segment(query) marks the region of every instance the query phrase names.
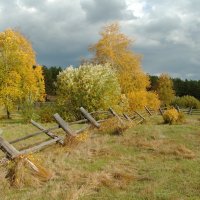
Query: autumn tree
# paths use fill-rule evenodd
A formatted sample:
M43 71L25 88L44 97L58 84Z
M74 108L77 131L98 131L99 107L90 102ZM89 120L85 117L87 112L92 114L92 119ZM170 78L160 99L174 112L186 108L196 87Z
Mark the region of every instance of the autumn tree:
M132 40L122 33L121 34L119 24L115 23L107 26L100 33L101 37L99 41L95 44L90 47L89 50L94 53L93 62L100 63L100 64L109 63L116 69L118 73L118 77L123 93L128 93L134 91L146 90L149 85L149 79L147 75L142 71L141 64L141 55L135 54L131 49L132 44Z
M150 86L149 78L143 71L141 67L141 55L134 53L131 49L133 41L128 37L124 34L120 32L120 27L116 22L105 27L100 33L101 39L95 44L88 49L95 55L91 62L103 64L106 63L110 63L111 65L117 72L119 82L122 89L122 93L128 98L130 103L136 100L136 94L141 94L146 95L149 93L145 90ZM145 106L144 102L140 101L140 107ZM156 95L149 95L152 96L156 98ZM131 107L135 109L135 106L131 106ZM146 97L143 98L147 99Z
M30 42L19 32L11 29L9 29L0 33L0 102L5 106L7 113L7 117L10 118L10 110L17 104L15 103L23 102L27 101L32 103L37 100L43 100L45 95L44 88L44 82L43 78L42 71L39 67L32 67L36 66L35 53Z
M157 92L159 96L159 98L161 101L163 105L169 105L171 103L175 96L175 91L173 89L173 82L169 75L167 74L161 74L158 80L157 85Z

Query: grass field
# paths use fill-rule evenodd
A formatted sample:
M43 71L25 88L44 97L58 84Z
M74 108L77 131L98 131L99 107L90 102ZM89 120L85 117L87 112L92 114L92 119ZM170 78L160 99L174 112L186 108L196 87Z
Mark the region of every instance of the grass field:
M156 116L151 118L143 124L129 129L121 136L94 134L90 133L87 139L69 152L69 148L65 147L61 147L57 144L50 147L34 155L42 165L53 172L53 178L49 181L39 186L37 184L31 187L24 187L19 189L10 187L9 182L5 178L6 171L4 166L0 166L0 199L3 200L47 200L73 200L77 199L84 200L100 199L105 200L186 200L200 200L200 117L187 116L187 122L182 125L164 125L160 116ZM2 136L9 140L13 139L31 132L37 130L29 125L20 123L20 121L14 120L9 121L5 120L0 122L0 127L3 131ZM34 137L34 142L41 141L41 136ZM19 144L15 147L20 148L24 148L24 143ZM27 140L27 144L31 144L33 139ZM53 124L47 124L48 128Z

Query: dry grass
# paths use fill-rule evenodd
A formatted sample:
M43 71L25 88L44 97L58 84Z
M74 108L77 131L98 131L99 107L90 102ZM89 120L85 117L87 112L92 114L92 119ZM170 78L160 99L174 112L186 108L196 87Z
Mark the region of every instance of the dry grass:
M87 139L89 135L89 130L85 131L81 133L76 136L72 136L68 135L66 136L64 142L64 146L68 148L69 150L74 148L78 146L78 144L82 143L80 142L85 142Z
M122 135L124 132L126 130L132 126L133 126L133 124L127 121L123 121L123 123L118 120L117 118L113 117L106 120L107 121L102 122L100 128L97 130L95 131L101 134L119 135Z
M46 169L39 164L37 160L33 159L33 157L31 156L19 156L19 157L14 159L14 160L8 162L7 166L8 168L8 172L6 176L6 177L9 181L12 187L13 186L20 188L24 186L31 186L36 187L41 185L43 181L44 182L50 180L52 177L52 173L51 173Z
M186 200L193 199L198 199L199 193L199 155L199 129L197 126L183 125L178 126L158 125L151 125L151 120L147 124L143 124L127 130L121 137L110 134L96 134L92 131L84 135L79 134L79 141L71 141L66 139L65 148L56 144L36 154L40 162L50 170L54 172L54 177L40 187L37 184L38 178L35 182L35 190L31 187L26 186L20 190L16 190L8 185L8 181L4 178L5 172L2 166L0 175L1 183L0 188L2 200L18 199L27 200L31 198L44 200L46 199L59 200L57 199L70 200L111 199L136 199L140 200L147 199L182 199ZM34 180L37 176L31 177L32 173L29 167L24 171L28 173L28 177ZM161 116L158 120L162 121Z
M166 155L175 155L175 156L187 159L194 159L196 157L194 152L191 150L187 148L182 144L181 145L173 144L171 145L170 145L162 147L163 148L159 150L159 153Z
M148 139L144 137L138 136L134 138L131 138L133 139L127 138L123 139L121 143L124 145L130 146L134 146L139 148L144 149L150 150L156 153L158 153L164 155L172 155L183 158L188 159L193 159L196 157L194 152L186 147L182 144L177 144L173 141L166 139Z

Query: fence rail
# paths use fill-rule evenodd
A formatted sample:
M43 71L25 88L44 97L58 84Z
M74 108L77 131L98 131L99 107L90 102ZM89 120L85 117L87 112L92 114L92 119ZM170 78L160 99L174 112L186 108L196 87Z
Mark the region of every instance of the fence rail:
M32 120L31 119L31 124L39 130L34 133L30 133L27 135L17 139L10 141L6 141L4 138L0 137L0 149L4 152L7 159L11 160L16 158L21 155L27 154L39 151L46 147L57 143L60 145L64 145L65 141L65 137L75 137L79 134L88 129L92 126L98 129L103 125L102 122L104 122L112 117L116 118L121 125L125 125L127 122L137 124L144 122L147 118L158 114L162 115L167 108L168 107L163 107L156 110L149 108L146 105L143 110L138 111L134 111L134 112L130 114L124 113L118 114L114 109L110 108L106 111L99 111L89 112L82 107L80 109L83 119L76 121L71 122L67 122L57 113L53 115L57 125L50 128L45 128L40 124ZM23 141L41 134L45 134L49 139L38 144L34 144L24 149L19 150L14 147L13 144L18 142ZM176 107L177 110L186 114L193 115L200 115L200 109L187 108L187 109ZM83 124L83 123L87 125L77 130L73 130L70 125L77 124ZM58 129L62 129L66 136L61 136L53 132ZM34 168L38 169L34 164L29 161ZM104 116L102 117L99 116Z
M106 111L99 111L89 112L81 106L80 111L82 113L83 119L76 121L71 122L67 122L57 113L53 115L54 118L57 124L58 125L47 129L35 121L31 120L32 125L39 129L39 131L34 133L30 133L24 137L18 138L9 142L4 139L0 136L0 149L5 153L7 158L12 159L22 154L38 151L47 146L55 143L64 144L64 138L52 132L55 130L62 129L66 135L70 135L72 137L76 136L85 130L92 126L98 128L102 125L100 124L105 121L111 117L115 117L120 123L124 125L125 121L133 122L137 124L141 123L145 120L147 116L151 116L157 114L163 115L163 114L167 107L162 107L158 110L154 110L145 106L143 110L135 111L131 114L125 114L127 113L120 114L116 113L112 108ZM28 139L35 136L39 135L41 134L45 134L48 136L49 140L41 143L30 148L22 150L17 150L12 144ZM193 109L192 107L188 108L180 108L176 105L176 109L180 112L190 115L200 115L200 109ZM74 124L81 124L86 122L86 126L76 131L72 130L70 126ZM96 120L98 117L98 115L102 115L105 117L102 119Z
M126 121L133 122L137 124L138 124L145 120L144 113L135 111L132 116L125 114L120 115L117 113L111 108L109 110L105 111L97 111L89 113L87 110L82 107L81 106L80 111L83 117L83 119L76 121L71 122L67 122L57 113L53 115L54 118L57 124L56 126L50 128L46 128L41 125L33 120L31 120L31 124L38 129L38 131L34 133L30 133L27 135L16 139L11 141L6 141L4 138L0 137L0 148L5 154L8 159L13 159L19 156L19 155L31 153L38 151L50 145L57 143L62 144L63 146L65 137L62 137L53 132L54 131L60 129L64 131L66 136L68 135L71 137L75 137L87 129L92 126L98 129L101 125L101 123L112 117L114 117L122 124L126 123L124 122ZM25 140L29 139L41 134L45 134L49 139L38 144L32 145L32 146L22 150L19 150L14 147L13 144L23 141L24 141L25 144ZM86 122L86 126L77 130L72 130L71 125L76 124L81 124ZM98 115L104 115L103 119L96 120L97 117L98 119Z

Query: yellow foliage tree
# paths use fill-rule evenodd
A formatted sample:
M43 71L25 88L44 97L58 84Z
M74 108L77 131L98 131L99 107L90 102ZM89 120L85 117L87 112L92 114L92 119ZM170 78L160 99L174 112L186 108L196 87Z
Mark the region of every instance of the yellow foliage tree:
M173 89L173 83L169 75L167 74L161 74L158 80L157 87L157 89L156 90L163 105L167 105L168 106L172 101L175 97L175 91Z
M121 32L118 23L114 23L107 26L100 32L101 38L96 44L92 45L89 49L94 55L92 62L103 64L110 63L113 68L117 71L118 77L119 82L122 90L122 93L125 94L129 101L130 106L131 110L140 108L147 104L147 97L148 93L146 90L150 85L149 77L144 73L141 67L141 55L136 54L131 50L131 46L133 41ZM154 99L158 106L157 95L151 95ZM133 102L136 100L137 98L137 102ZM141 99L138 99L139 96ZM145 99L144 102L142 99Z
M160 102L158 98L158 95L154 92L149 92L142 90L143 91L138 91L129 93L128 96L128 98L132 101L129 101L129 105L131 110L133 110L144 109L144 106L146 106L152 109L157 110L160 106Z
M43 73L42 66L35 66L34 69L34 73L36 84L37 91L36 94L36 99L40 101L44 101L45 97L46 97L45 88L45 84L44 77Z
M150 83L149 78L142 70L141 65L141 55L136 54L131 50L132 40L122 33L120 32L120 28L118 23L114 23L105 27L101 33L100 32L101 37L99 41L95 44L90 47L89 50L94 53L93 63L94 62L102 64L110 63L114 69L116 69L118 73L118 77L122 90L122 92L126 94L130 92L135 91L146 90Z
M16 102L20 102L28 100L31 95L31 101L33 102L40 99L41 101L41 95L44 96L43 91L44 93L44 85L42 91L38 93L39 89L38 88L38 77L39 72L35 73L33 66L36 65L35 58L35 53L33 50L31 44L20 32L10 29L0 33L0 97L1 103L5 106L7 113L8 118L10 118L10 110L15 106Z

